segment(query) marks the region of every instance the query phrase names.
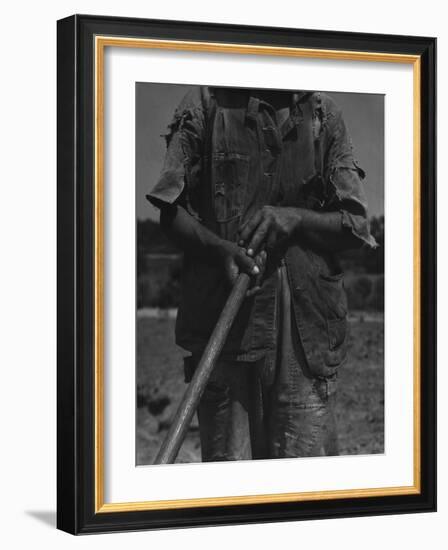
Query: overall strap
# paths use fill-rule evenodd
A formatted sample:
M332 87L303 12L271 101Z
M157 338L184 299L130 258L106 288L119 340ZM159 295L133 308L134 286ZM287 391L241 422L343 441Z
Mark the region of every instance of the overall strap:
M211 184L212 178L212 165L213 143L213 136L217 110L217 100L212 90L208 87L203 90L203 95L205 118L205 125L203 149L202 160L202 189L204 221L206 221L206 225L214 224L214 218L210 209L213 203L214 191Z
M208 87L204 92L204 98L206 107L205 111L206 117L205 131L205 135L204 156L208 163L211 159L212 149L212 145L214 126L216 117L217 107L217 101L214 93Z
M312 95L313 130L314 144L314 161L316 174L323 177L323 164L322 141L321 137L323 128L323 113L321 93L317 92Z

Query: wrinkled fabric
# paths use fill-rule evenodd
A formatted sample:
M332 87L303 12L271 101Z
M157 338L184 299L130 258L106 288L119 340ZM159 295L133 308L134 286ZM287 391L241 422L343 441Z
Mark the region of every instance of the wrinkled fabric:
M176 111L167 136L167 152L162 174L147 198L158 206L165 204L180 204L201 223L224 239L235 241L238 229L258 210L265 205L302 207L324 212L340 212L342 225L367 246L377 246L369 230L363 182L364 174L354 158L350 138L340 110L331 98L320 92L275 93L268 98L258 91L195 87L185 97ZM308 247L306 242L296 241L283 254L269 256L261 292L245 301L235 321L223 351L224 360L257 361L275 351L277 330L275 312L278 298L274 274L284 259L291 287L293 310L297 335L302 343L308 368L314 376L330 377L346 357L347 306L342 274L336 256L330 253L320 253ZM204 348L229 293L221 271L206 261L193 260L186 255L184 260L183 289L176 326L176 342L185 349L195 354Z
M202 397L198 410L202 458L203 462L216 461L324 456L339 454L334 410L336 390L336 376L329 378L318 378L310 376L300 344L293 335L295 331L286 267L282 266L277 271L280 302L277 309L278 326L282 329L278 332L277 349L275 354L255 363L220 361L215 369ZM193 370L199 358L191 358L189 370Z

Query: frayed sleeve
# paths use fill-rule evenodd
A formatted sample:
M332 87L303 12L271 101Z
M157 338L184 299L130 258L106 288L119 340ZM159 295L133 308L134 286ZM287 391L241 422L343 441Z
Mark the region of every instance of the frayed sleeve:
M198 209L200 190L200 176L205 117L204 106L201 95L200 90L195 88L186 95L176 110L165 137L167 148L162 170L158 179L146 197L152 204L159 208L166 204L170 205L178 203L185 207L194 217L199 217Z
M324 177L326 182L327 196L325 202L325 208L330 211L340 211L342 215L342 224L365 244L372 248L376 248L378 246L371 232L368 217L368 210L363 181L365 177L365 173L354 158L351 140L340 110L336 108L328 111L328 145L326 155L326 163Z

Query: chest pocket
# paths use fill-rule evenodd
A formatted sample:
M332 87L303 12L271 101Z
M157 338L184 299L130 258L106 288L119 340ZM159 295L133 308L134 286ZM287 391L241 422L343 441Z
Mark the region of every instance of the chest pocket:
M237 217L241 216L244 204L244 197L249 175L249 156L244 154L227 152L225 153L214 153L212 159L212 171L214 210L215 218L218 223L227 222Z

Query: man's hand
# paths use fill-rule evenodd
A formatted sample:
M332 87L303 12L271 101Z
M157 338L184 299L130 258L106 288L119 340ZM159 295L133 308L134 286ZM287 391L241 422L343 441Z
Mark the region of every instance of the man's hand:
M226 279L232 287L239 274L244 272L255 278L254 282L246 296L254 295L260 288L261 280L264 273L266 258L266 253L263 251L253 258L248 256L245 249L240 247L234 243L227 241L222 241L217 249L218 257L225 273Z
M239 246L245 246L248 256L254 256L257 252L265 247L269 250L275 248L283 243L298 231L302 218L300 208L264 206L249 219L239 232Z
M224 240L201 224L182 207L178 205L167 206L161 210L161 226L168 236L183 250L192 257L200 258L201 260L210 261L216 265L224 271L224 276L232 286L240 273L244 272L253 277L253 284L248 293L248 297L258 291L264 274L267 253L261 252L254 257L249 257L245 249L232 242Z
M290 240L297 240L298 237L310 247L316 250L333 252L358 248L364 243L361 239L343 225L341 212L319 212L298 207L284 207L264 206L249 219L240 230L238 244L245 247L249 256L253 257L259 250L266 249L269 255L270 250L280 247Z

